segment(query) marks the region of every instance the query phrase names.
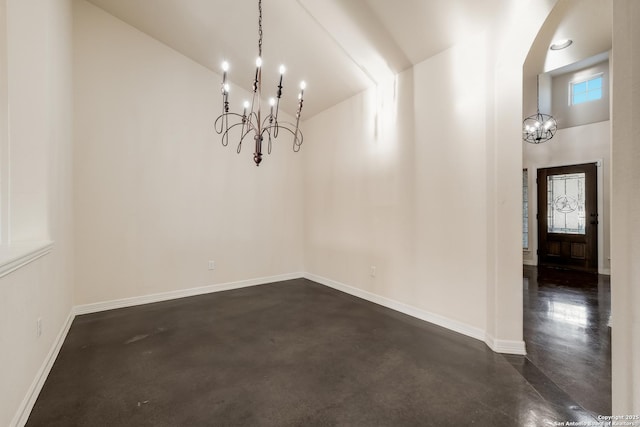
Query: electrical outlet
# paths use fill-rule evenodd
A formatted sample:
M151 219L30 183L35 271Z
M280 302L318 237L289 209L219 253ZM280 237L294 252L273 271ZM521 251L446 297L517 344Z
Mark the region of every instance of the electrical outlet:
M208 269L210 270L214 270L215 268L215 261L211 260L209 261L208 262Z
M375 277L376 275L376 266L371 266L370 269L370 275L371 277Z
M42 320L43 319L39 318L37 320L37 327L36 334L37 332L37 337L40 337L42 334Z

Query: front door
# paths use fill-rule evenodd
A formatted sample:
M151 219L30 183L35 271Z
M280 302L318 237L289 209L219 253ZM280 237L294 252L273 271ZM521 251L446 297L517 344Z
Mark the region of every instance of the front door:
M579 165L539 169L537 178L538 198L538 264L543 266L567 268L597 273L598 264L597 259L597 226L598 222L597 201L597 168L595 163Z

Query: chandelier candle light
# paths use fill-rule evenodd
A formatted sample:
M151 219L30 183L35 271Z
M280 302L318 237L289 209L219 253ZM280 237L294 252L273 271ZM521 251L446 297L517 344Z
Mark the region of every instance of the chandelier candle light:
M523 139L527 142L537 144L545 142L552 139L557 130L557 121L550 115L540 113L539 102L539 75L537 78L537 114L527 117L523 122Z
M262 160L262 144L266 135L268 143L267 153L271 154L272 144L272 138L276 139L280 130L285 130L293 135L293 152L299 152L303 139L303 134L299 128L304 92L306 85L304 81L300 83L300 91L298 95L298 104L295 124L288 122L278 122L279 105L283 87L283 77L286 70L283 64L279 67L280 74L276 97L269 100L270 109L268 114L263 114L261 110L262 84L262 43L263 39L262 22L262 1L258 0L259 15L258 24L258 57L256 61L256 69L252 87L253 91L252 102L244 101L242 115L229 112L229 91L230 87L227 81L227 73L230 65L226 61L222 63L223 76L221 88L222 96L222 114L215 120L215 131L222 136L222 145L226 147L229 142L229 133L233 128L240 127L240 137L237 148L237 153L241 153L242 143L247 135L252 134L255 144L254 161L258 167Z

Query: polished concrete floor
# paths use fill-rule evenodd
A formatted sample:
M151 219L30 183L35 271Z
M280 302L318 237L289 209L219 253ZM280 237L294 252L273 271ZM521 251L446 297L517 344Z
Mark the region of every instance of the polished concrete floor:
M492 352L484 343L303 279L289 281L76 317L29 419L28 426L330 426L544 426L567 421L595 420L525 357L506 357Z
M609 276L524 266L524 336L527 347L527 359L530 361L582 407L595 414L607 415L611 414L611 332L608 324L610 317L610 283Z

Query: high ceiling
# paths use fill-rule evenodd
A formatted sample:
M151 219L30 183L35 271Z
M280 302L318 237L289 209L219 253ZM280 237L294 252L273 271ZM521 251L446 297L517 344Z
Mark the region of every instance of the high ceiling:
M537 36L531 48L524 66L524 76L534 76L541 73L557 74L587 66L594 61L606 59L606 54L612 47L612 0L560 0L547 19ZM566 49L554 51L549 50L550 43L564 39L571 39L574 43Z
M295 111L297 88L300 80L306 80L305 114L307 118L363 90L381 79L406 69L451 46L465 37L478 32L489 26L496 10L510 0L263 0L263 28L264 32L263 65L264 92L268 92L271 81L275 93L279 64L284 63L287 67L284 85L283 108L289 112ZM235 84L249 90L252 82L257 52L258 1L240 0L88 0L94 4L211 70L220 72L220 63L226 59L231 65L228 78Z
M329 107L452 46L466 37L480 32L492 23L501 7L506 7L511 0L263 0L263 26L264 32L263 67L264 95L269 96L276 91L279 64L287 65L281 108L290 113L296 110L298 83L304 79L308 85L305 98L304 117L308 118ZM233 84L250 91L257 53L258 0L88 0L92 3L204 66L219 73L221 61L226 60L231 64L229 78ZM525 68L532 74L550 70L610 49L611 43L610 0L560 0L544 26L533 47ZM548 46L551 41L563 37L573 38L574 44L570 49L549 55ZM231 100L239 104L242 100L234 98L232 89Z

